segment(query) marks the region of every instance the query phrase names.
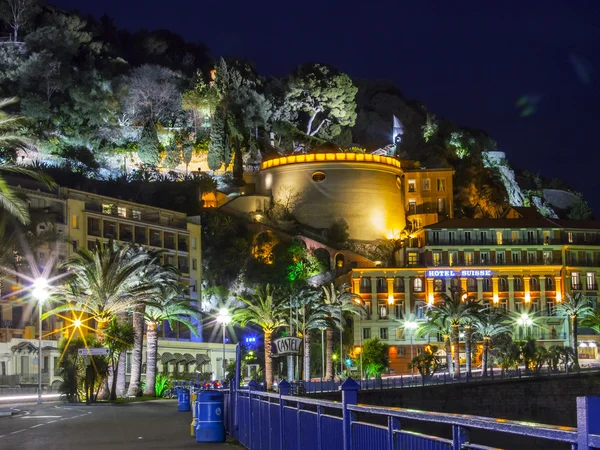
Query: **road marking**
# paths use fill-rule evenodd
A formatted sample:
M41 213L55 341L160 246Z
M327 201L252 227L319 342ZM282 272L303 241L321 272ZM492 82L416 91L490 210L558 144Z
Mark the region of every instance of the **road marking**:
M29 416L24 416L20 418L23 419L42 419L59 418L63 416L60 416L53 415L43 416L37 416L27 415Z
M43 424L39 424L29 427L31 429L39 427L45 425Z
M0 438L2 438L6 435L0 435Z
M49 424L57 422L57 420L53 420L48 422L46 423Z
M20 430L14 431L9 434L16 434L21 432L26 431L26 429L22 429Z

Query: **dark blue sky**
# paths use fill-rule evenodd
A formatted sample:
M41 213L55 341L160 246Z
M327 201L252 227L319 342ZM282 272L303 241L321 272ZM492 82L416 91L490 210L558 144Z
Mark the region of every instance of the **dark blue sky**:
M511 165L561 179L583 194L600 216L600 198L595 195L600 184L598 134L600 123L600 1L565 0L485 2L479 1L328 0L295 2L266 0L261 1L191 0L49 0L54 4L69 9L75 8L98 17L105 13L115 18L117 25L134 30L140 28L168 28L189 40L205 42L214 56L237 56L255 61L259 72L266 75L285 75L301 62L318 61L333 65L355 77L382 78L394 80L407 97L424 102L433 112L461 124L486 130L507 154ZM532 115L522 118L515 102L524 95L539 99Z

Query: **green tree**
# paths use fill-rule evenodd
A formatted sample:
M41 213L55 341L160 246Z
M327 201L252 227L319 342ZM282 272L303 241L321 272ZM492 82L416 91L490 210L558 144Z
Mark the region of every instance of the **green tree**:
M428 379L436 373L440 365L439 357L436 356L437 351L437 347L433 346L427 346L423 353L413 358L410 363L409 367L412 369L416 368L422 377L422 381L423 387L427 379Z
M349 77L328 66L317 64L305 64L299 66L289 77L285 100L290 110L304 113L305 133L310 136L316 136L326 125L338 125L337 134L342 130L338 127L350 126L354 125L356 118L356 103L355 98L358 90Z
M13 29L13 40L17 43L19 40L19 30L26 27L31 18L34 16L38 9L38 4L37 0L3 0L0 4L0 12L4 22Z
M110 390L110 400L116 400L117 396L117 387L118 371L121 354L132 348L134 341L134 333L132 325L127 322L120 322L117 317L113 317L104 330L104 343L109 349L109 360L111 365L112 383Z
M581 293L577 293L573 295L567 293L565 297L557 306L556 309L557 313L568 317L569 327L569 334L571 346L575 350L574 359L574 366L575 370L579 370L579 365L577 352L578 344L578 319L587 317L595 312L590 305L590 300Z
M228 136L225 127L225 118L222 109L217 108L212 118L210 134L210 141L208 155L208 165L211 171L218 170L224 163L226 168L230 162L230 146Z
M450 375L452 372L452 367L453 363L452 359L451 338L452 333L449 321L444 315L437 313L437 311L433 309L429 309L426 314L427 318L427 322L420 323L415 333L416 337L426 337L429 339L431 335L435 336L439 334L441 335L444 343L444 348L446 355L446 360L447 370Z
M497 337L491 350L492 355L501 367L501 375L503 376L506 370L512 367L517 367L520 360L520 351L518 346L512 339L508 333L504 333Z
M155 124L151 122L146 122L143 129L140 137L138 154L143 164L153 167L155 167L160 163L161 147L159 142Z
M427 113L426 123L422 127L423 138L426 143L431 139L437 135L439 127L439 124L434 114Z
M582 199L580 199L571 206L567 215L567 218L573 220L588 220L593 219L593 212L586 201Z
M454 377L460 377L459 334L459 328L466 323L470 323L476 315L480 308L479 302L477 300L470 298L463 299L463 294L461 290L457 289L453 291L451 296L444 296L444 303L438 306L433 306L434 314L439 316L449 323L452 332L451 336L452 344L454 348Z
M481 338L483 342L482 363L482 376L485 377L488 375L488 368L490 345L494 338L500 335L510 333L510 328L506 325L507 320L506 316L497 309L482 311L474 325L476 335Z
M242 327L249 323L255 324L262 329L264 334L265 362L265 381L268 391L272 388L273 381L272 358L272 334L279 328L287 325L287 310L285 304L285 300L280 294L277 288L272 288L267 284L264 290L260 288L256 289L254 294L250 298L238 297L245 305L233 312L233 321L239 323Z
M166 321L173 327L175 323L179 323L185 326L196 336L198 332L194 323L200 320L200 313L196 307L188 300L181 300L181 290L167 284L162 286L156 296L153 297L152 302L148 303L144 312L144 318L146 323L147 331L146 338L147 342L146 373L146 383L143 395L156 396L157 357L158 343L158 327Z
M368 378L373 377L380 377L387 369L389 364L388 355L388 346L378 338L374 337L364 341L363 346L363 363L365 367L365 371Z

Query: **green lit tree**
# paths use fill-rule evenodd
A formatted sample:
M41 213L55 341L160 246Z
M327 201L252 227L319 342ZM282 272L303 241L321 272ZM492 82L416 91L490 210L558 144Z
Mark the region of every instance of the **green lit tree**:
M273 381L272 358L271 348L273 332L279 328L287 325L287 310L284 299L276 288L272 288L268 283L264 289L257 288L254 294L248 298L238 297L245 305L233 312L233 321L240 324L242 327L250 323L255 324L263 330L264 338L265 381L268 391L272 388Z
M303 121L305 133L310 136L315 136L326 126L338 125L337 134L341 131L341 127L350 127L354 125L356 118L356 103L355 98L358 90L348 76L328 66L317 64L305 64L299 66L289 77L285 100L290 110L302 113L299 119Z
M483 311L474 323L475 334L483 340L482 365L482 376L485 377L489 374L487 369L489 361L490 345L497 336L504 334L510 333L511 329L506 324L507 320L506 315L502 313L496 309L488 311Z
M373 377L380 377L387 369L389 364L388 355L388 346L378 338L374 337L364 341L363 346L363 353L362 355L365 372L368 378Z
M142 131L139 143L139 149L138 154L143 164L153 167L156 167L160 161L161 147L159 142L155 124L151 122L146 122Z
M427 321L423 323L420 323L415 333L416 337L426 337L429 339L431 335L435 336L439 334L441 335L444 343L444 348L446 355L446 360L447 370L450 375L452 372L452 367L453 363L452 359L451 342L451 335L452 333L449 321L444 315L440 314L435 310L431 309L427 311Z
M578 340L578 319L586 317L593 314L594 310L590 305L590 300L581 293L577 293L573 295L567 293L565 297L557 306L556 309L557 313L568 317L569 327L569 335L571 346L575 350L574 359L574 367L576 371L579 367L577 351Z

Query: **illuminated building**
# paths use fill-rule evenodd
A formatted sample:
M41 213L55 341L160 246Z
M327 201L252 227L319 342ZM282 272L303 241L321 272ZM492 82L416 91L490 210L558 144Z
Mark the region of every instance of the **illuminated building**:
M529 335L545 345L562 344L568 345L568 325L565 317L556 316L555 307L566 295L581 292L596 306L599 294L597 281L600 274L600 222L547 219L536 214L525 217L516 212L512 218L494 219L449 219L427 226L411 235L397 254L393 267L355 268L351 274L353 292L360 294L367 307L368 314L361 319L361 330L354 329L354 342L360 342L360 332L364 338L379 337L390 345L390 368L396 373L407 373L410 356L410 337L402 327L402 320L424 321L427 308L442 300L442 294L450 295L450 287L460 287L470 296L482 300L484 305L524 314L534 318L534 324L530 326L515 325L514 337L519 340ZM598 362L598 336L580 329L579 336L580 363ZM427 342L435 343L443 350L441 335L415 340L415 356L422 351Z

